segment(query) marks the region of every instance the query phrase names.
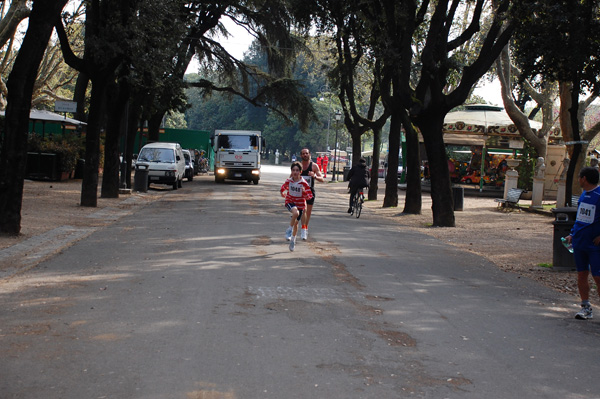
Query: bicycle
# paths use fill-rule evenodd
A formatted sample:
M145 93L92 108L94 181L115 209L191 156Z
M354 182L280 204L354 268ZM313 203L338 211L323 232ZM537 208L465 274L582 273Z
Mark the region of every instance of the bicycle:
M350 214L351 216L354 215L358 218L359 218L362 210L362 205L364 202L364 196L363 189L359 189L355 194L352 201L352 210Z

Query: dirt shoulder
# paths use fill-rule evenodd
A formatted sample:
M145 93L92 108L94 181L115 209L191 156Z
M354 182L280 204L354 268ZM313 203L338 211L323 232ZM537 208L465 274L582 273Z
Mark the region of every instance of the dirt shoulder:
M493 198L464 197L464 210L455 212L456 228L429 228L432 222L431 201L428 193L423 194L422 215L403 215L404 191L399 191L399 208L381 208L384 190L380 190L378 201L366 201L364 218L371 212L384 217L392 218L400 227L420 232L434 237L463 250L477 254L491 261L504 271L518 273L559 291L577 296L575 272L557 272L542 266L552 264L553 218L549 216L517 211L499 211ZM98 208L80 207L81 180L72 180L61 182L45 182L25 180L22 211L21 235L17 237L0 236L0 251L21 243L61 226L84 227L101 227L115 220L101 216L107 212L128 212L163 195L165 191L159 190L122 196L116 199L98 198ZM346 185L342 183L329 183L327 188L345 195ZM0 270L3 262L0 258Z
M500 210L493 198L465 196L463 210L455 212L456 228L431 227L433 219L431 207L432 203L429 193L423 193L422 213L418 215L403 214L404 200L404 191L399 191L399 208L381 208L384 192L380 188L377 201L365 203L367 212L373 212L382 216L392 218L400 227L420 232L436 238L463 250L482 256L495 264L502 270L515 273L530 278L559 291L578 297L576 282L576 272L555 271L550 267L553 259L553 214L539 214L522 211L508 211ZM346 190L345 185L338 183L340 192ZM520 204L528 205L528 201L521 200ZM591 298L596 299L598 295L592 294Z

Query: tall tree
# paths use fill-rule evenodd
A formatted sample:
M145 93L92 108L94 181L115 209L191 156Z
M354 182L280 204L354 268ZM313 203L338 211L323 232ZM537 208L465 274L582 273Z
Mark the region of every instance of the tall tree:
M515 37L517 58L525 76L539 76L560 82L561 109L560 118L563 137L569 137L574 144L568 149L571 159L567 173L566 197L569 204L573 190L575 173L582 163L580 159L585 157L585 151L580 108L580 96L588 92L593 98L600 93L600 60L597 56L600 52L600 3L596 0L563 0L559 1L526 0L517 3L513 10L515 17L520 20L522 29L517 30ZM590 132L597 132L598 128L592 128Z
M29 119L32 95L39 67L53 30L54 20L58 17L68 0L34 0L27 31L7 83L8 92L5 124L0 146L0 232L15 235L20 233L22 199L26 162Z
M462 9L466 2L456 0L450 1L371 0L363 7L365 21L369 21L378 44L375 48L378 57L392 73L392 94L388 100L394 110L407 109L412 121L419 129L423 137L431 172L433 226L455 226L451 185L442 129L445 115L453 108L463 103L468 97L473 87L492 65L509 39L514 29L514 22L506 19L511 0L500 0L491 7L486 0L479 0L469 3L473 5L468 14L470 19L465 24ZM479 36L483 38L477 53L468 57L460 51L461 45ZM482 24L488 14L493 15L493 19L489 25ZM392 111L392 125L398 116L398 111ZM451 77L456 83L448 90Z

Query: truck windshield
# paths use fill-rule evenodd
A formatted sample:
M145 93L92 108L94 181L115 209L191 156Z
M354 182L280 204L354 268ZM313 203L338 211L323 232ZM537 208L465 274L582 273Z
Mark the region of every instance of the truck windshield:
M138 157L138 161L155 162L175 163L174 151L172 149L164 148L143 148Z
M258 149L258 137L253 135L218 135L218 143L217 147L219 148L237 150L247 150Z

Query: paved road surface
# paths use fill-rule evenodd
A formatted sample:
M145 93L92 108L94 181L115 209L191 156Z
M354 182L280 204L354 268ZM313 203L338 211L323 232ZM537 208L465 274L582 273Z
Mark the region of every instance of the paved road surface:
M512 274L502 272L482 258L458 250L428 236L400 231L392 222L365 211L359 220L346 215L347 201L343 183L319 185L308 242L300 241L292 254L283 238L288 218L277 190L289 171L285 168L266 167L260 185L231 182L217 185L209 178L198 178L137 212L93 233L28 272L0 281L0 398L182 398L186 399L309 398L600 398L599 323L572 320L572 299Z

